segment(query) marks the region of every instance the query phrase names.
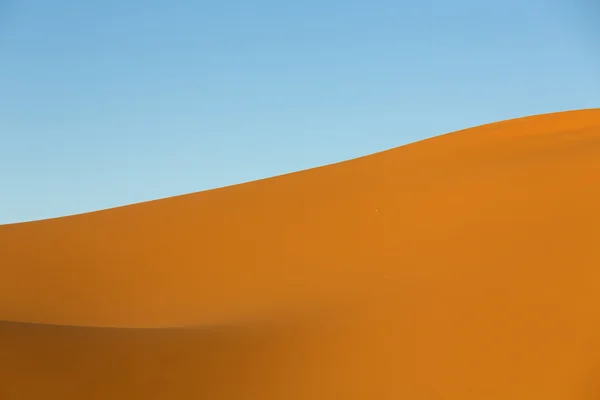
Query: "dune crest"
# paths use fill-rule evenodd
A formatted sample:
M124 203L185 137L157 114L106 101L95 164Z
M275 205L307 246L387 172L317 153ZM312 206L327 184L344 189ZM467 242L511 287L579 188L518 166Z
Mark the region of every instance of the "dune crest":
M0 398L168 399L175 398L261 399L594 399L600 396L600 159L600 108L531 116L466 129L353 160L245 184L67 217L0 226L0 321L0 384Z

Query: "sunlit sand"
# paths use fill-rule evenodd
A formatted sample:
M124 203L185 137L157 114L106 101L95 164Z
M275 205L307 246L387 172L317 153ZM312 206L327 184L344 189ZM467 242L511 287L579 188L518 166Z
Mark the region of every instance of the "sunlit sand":
M333 400L338 399L393 400L567 400L600 399L600 108L520 118L463 130L353 160L249 183L74 216L0 226L0 358L0 399L82 399Z

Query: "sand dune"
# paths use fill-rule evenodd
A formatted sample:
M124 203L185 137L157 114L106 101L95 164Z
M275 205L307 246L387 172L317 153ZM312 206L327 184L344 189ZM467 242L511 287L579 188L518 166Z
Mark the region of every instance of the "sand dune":
M600 108L534 116L467 129L354 160L249 183L69 217L0 226L0 343L0 399L9 399L341 399L511 399L600 399Z

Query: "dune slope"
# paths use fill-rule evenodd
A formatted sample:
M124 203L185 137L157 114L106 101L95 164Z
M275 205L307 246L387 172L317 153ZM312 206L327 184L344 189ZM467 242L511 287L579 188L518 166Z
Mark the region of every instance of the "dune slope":
M600 219L600 108L520 118L463 130L354 160L245 184L69 217L0 226L0 355L0 398L127 399L209 398L214 399L597 399L600 393Z

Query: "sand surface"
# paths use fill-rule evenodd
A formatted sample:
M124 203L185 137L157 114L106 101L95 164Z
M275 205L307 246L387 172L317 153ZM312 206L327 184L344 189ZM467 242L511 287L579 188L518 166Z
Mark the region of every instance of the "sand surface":
M74 216L0 226L0 344L0 399L137 399L284 400L307 399L509 400L600 399L600 108L520 118L459 131L346 162L249 183Z

